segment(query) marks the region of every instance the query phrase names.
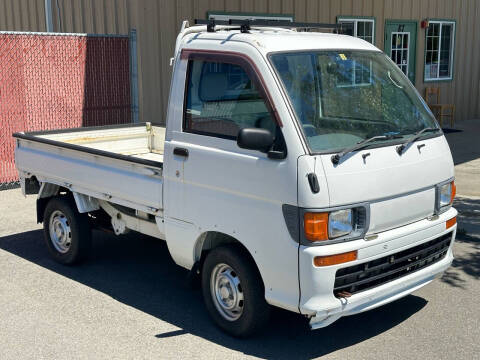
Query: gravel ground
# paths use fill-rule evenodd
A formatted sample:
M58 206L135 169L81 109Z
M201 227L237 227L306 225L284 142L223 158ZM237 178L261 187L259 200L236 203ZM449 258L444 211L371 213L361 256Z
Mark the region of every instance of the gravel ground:
M23 198L19 189L0 192L0 359L54 358L58 359L129 358L193 358L197 359L258 357L265 358L307 359L323 356L334 359L393 359L400 358L449 359L472 359L480 353L480 310L477 300L480 294L480 200L463 198L456 201L456 206L461 212L459 223L462 233L455 245L455 264L445 275L411 295L376 310L345 318L324 329L310 331L305 320L295 314L275 309L268 331L253 339L238 340L225 335L214 327L206 314L199 291L188 288L185 280L187 272L174 265L163 242L136 234L118 237L98 232L94 233L94 254L88 262L78 267L67 267L56 264L49 258L43 242L41 227L35 223L35 196Z

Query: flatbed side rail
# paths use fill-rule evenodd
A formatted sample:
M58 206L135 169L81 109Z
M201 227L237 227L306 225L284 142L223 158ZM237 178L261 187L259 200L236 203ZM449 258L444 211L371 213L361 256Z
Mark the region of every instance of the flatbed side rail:
M84 146L38 137L40 135L56 134L92 130L100 130L130 127L146 127L148 123L137 123L135 124L114 125L108 126L102 126L77 128L35 132L24 133L22 132L13 134L13 137L25 140L42 143L85 153L121 160L132 162L152 167L163 169L163 163L161 162L145 159L135 157L91 148Z

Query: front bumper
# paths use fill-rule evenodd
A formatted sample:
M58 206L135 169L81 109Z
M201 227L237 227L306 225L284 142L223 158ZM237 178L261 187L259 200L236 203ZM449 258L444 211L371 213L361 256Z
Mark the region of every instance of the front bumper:
M456 224L449 229L445 229L445 221L457 216L457 211L452 208L434 220L423 220L378 234L378 238L370 241L360 240L344 243L325 246L307 247L301 246L299 255L301 296L300 307L301 313L311 317L310 326L314 329L327 326L341 317L355 314L372 309L398 299L409 294L432 281L436 277L440 276L450 265L453 260L452 246L456 231ZM445 257L431 265L391 281L370 289L356 293L348 298L336 298L332 292L335 281L335 275L338 269L364 263L373 260L408 249L437 238L447 234L451 235L452 241ZM333 266L317 267L313 265L313 257L337 254L354 250L358 250L358 257L356 261Z

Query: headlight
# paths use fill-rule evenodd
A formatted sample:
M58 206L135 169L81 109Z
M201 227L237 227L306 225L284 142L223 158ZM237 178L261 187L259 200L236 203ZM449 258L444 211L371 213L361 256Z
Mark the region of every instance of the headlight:
M453 183L449 183L440 186L439 195L439 203L440 207L446 206L451 204L452 198Z
M455 196L456 191L456 187L454 181L446 183L437 185L436 190L436 212L439 213L446 211L452 204Z
M328 230L328 234L330 239L336 238L347 235L351 233L353 229L352 216L352 209L343 209L345 210L340 210L332 212L329 215Z
M364 205L359 207L340 209L329 212L305 212L303 218L304 238L310 242L323 242L328 243L352 240L360 238L366 234L368 220L367 209Z

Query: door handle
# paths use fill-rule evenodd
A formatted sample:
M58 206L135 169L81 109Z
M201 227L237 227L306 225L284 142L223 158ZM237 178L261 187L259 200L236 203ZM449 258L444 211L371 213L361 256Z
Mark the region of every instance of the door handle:
M175 155L184 157L188 157L189 154L188 149L184 148L175 147L173 151L174 156Z

